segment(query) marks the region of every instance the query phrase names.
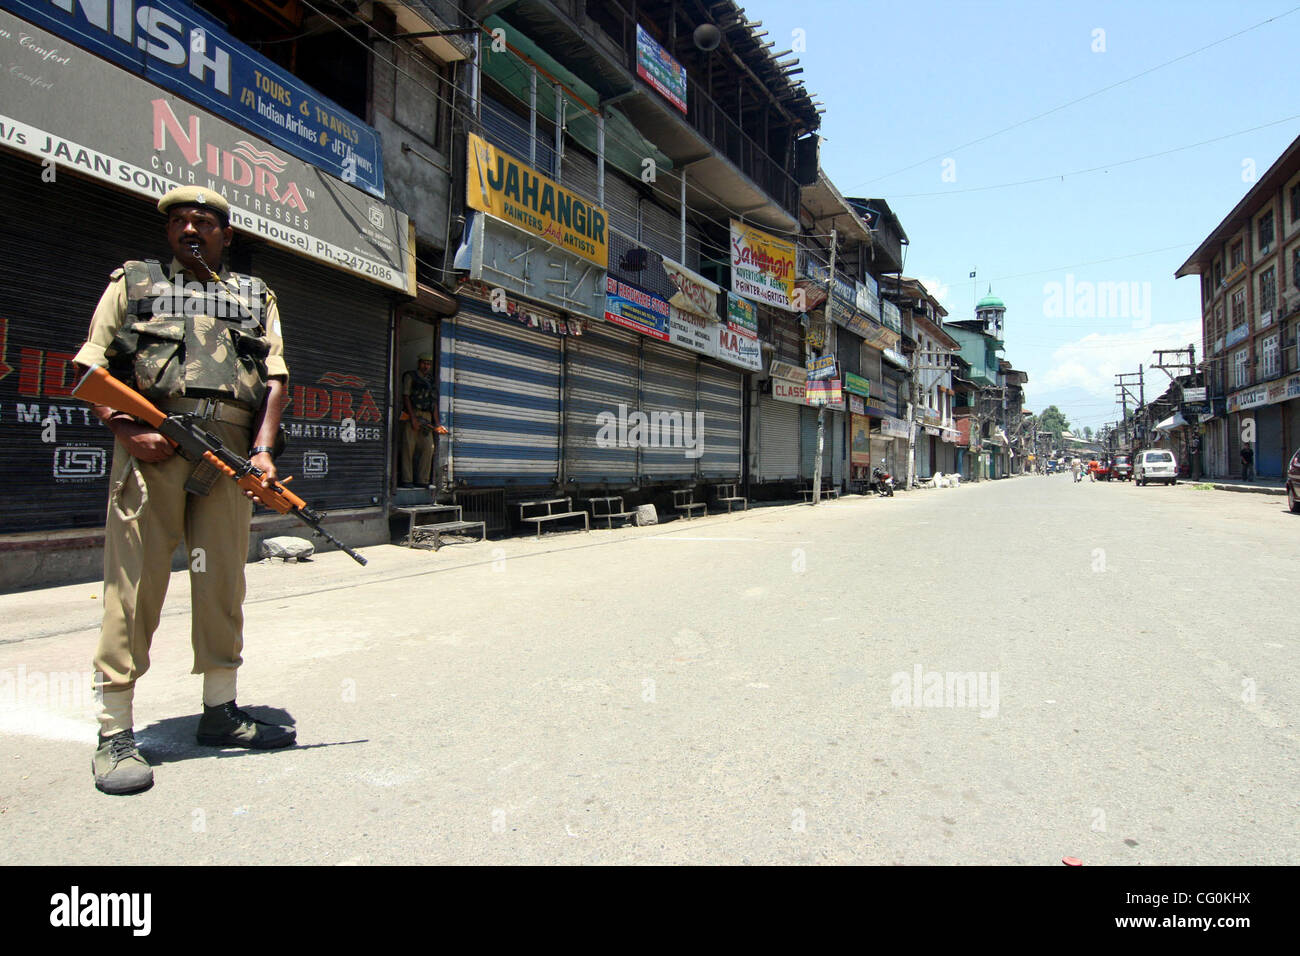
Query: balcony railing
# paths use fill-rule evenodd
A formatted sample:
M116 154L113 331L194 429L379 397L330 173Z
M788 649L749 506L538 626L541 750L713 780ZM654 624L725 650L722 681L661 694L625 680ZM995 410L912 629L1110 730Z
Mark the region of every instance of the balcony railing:
M714 101L696 79L687 71L687 111L684 118L688 124L788 213L797 218L799 213L799 186L788 171L786 159L773 157L725 110ZM617 27L617 33L612 37L622 48L626 68L635 75L637 70L636 47L637 23L631 12L615 0L602 0L598 21L605 25Z

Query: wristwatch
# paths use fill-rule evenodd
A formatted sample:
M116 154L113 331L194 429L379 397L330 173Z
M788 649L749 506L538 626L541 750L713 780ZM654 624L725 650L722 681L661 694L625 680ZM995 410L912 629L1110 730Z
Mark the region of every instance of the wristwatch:
M274 456L274 448L270 446L255 446L249 449L249 458L264 453Z

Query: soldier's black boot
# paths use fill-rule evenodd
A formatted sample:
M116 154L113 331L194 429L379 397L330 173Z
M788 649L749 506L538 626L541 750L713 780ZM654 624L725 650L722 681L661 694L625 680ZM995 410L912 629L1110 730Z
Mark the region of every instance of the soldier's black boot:
M292 745L296 740L296 729L260 721L238 708L233 700L223 704L212 706L204 705L204 712L198 726L197 741L200 745L224 747L244 747L254 749L273 749Z
M153 770L138 749L131 729L106 737L100 734L98 748L92 760L92 767L96 788L107 794L124 795L145 791L154 783Z

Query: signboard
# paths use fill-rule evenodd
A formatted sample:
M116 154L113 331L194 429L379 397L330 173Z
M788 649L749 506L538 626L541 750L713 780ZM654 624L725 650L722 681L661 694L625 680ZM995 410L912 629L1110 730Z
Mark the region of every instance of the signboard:
M1249 323L1237 327L1228 332L1224 340L1224 347L1230 347L1244 340L1249 335Z
M716 354L717 322L676 308L669 305L669 341L673 344L691 351L711 356Z
M756 337L758 333L757 313L756 308L752 303L729 292L728 294L727 323L738 330L743 329Z
M777 360L772 360L769 369L769 374L774 378L779 378L801 383L805 380L806 371L795 365Z
M683 113L687 113L687 83L685 69L638 23L637 28L637 74Z
M881 317L881 312L877 280L869 274L855 287L856 305L857 310L879 321Z
M1229 396L1227 400L1227 411L1231 413L1267 404L1267 391L1265 387L1258 386Z
M765 232L735 220L730 221L732 292L789 311L797 311L793 304L795 276L795 245L791 242L779 239Z
M0 45L8 79L0 106L0 132L7 147L155 201L172 188L190 184L222 195L230 204L232 225L238 230L388 287L415 294L414 259L407 216L293 156L283 155L255 136L13 16L0 10ZM40 82L13 82L21 73Z
M801 405L806 405L806 384L802 382L796 382L774 377L771 381L771 394L773 399Z
M882 357L899 367L905 369L909 367L906 357L889 347L882 349Z
M758 336L756 307L751 303L728 292L728 305L726 322L717 323L717 358L753 371L762 370L761 344Z
M899 336L887 329L877 326L871 326L863 335L864 340L873 347L879 350L890 349L898 344Z
M720 287L689 269L664 257L660 262L677 292L668 301L675 307L711 319L716 317L718 310L718 299L721 292ZM756 317L753 330L757 332Z
M851 465L860 466L870 466L871 462L870 445L870 419L854 411L851 420L850 461ZM850 395L850 406L851 410L854 396Z
M607 216L604 209L556 183L477 135L469 134L468 146L466 198L469 206L594 263L603 270L608 264Z
M896 333L901 333L901 314L899 308L893 303L886 300L881 303L881 322L887 328Z
M808 379L813 380L829 379L835 377L837 364L835 355L827 355L808 362L806 369Z
M847 392L846 397L849 411L855 414L862 415L866 415L866 406L864 400L861 396Z
M1183 390L1183 398L1185 402L1202 402L1206 401L1207 395L1207 391L1205 387L1188 387Z
M28 20L166 90L172 92L310 164L377 197L384 198L381 138L377 131L282 68L233 38L217 23L183 0L77 0L3 0L3 5ZM52 80L48 66L71 66L67 44L37 40L34 46L52 55L39 57L40 71L26 74L40 83ZM250 173L262 172L255 149L239 160L244 164L251 162Z
M850 372L846 372L844 376L844 390L865 397L870 397L870 383L868 379Z
M806 383L806 396L807 404L811 406L840 405L843 401L840 379L833 378L828 380L815 381L811 380Z
M669 305L665 299L609 276L605 279L606 289L605 320L662 341L669 341Z
M896 438L908 438L910 433L907 423L897 418L887 416L881 419L880 428L880 433L886 436Z
M532 234L477 212L471 212L466 235L454 259L454 268L468 270L471 279L481 279L490 286L533 298L559 309L596 319L604 317L606 302L605 273L583 259L538 241Z

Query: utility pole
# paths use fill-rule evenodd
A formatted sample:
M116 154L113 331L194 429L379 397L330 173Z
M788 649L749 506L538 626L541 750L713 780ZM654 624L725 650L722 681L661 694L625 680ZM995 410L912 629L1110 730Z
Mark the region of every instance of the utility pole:
M1151 364L1151 368L1159 368L1167 374L1172 384L1178 385L1179 393L1179 410L1186 404L1185 387L1179 382L1174 372L1180 372L1185 369L1188 375L1195 375L1195 343L1191 343L1184 349L1158 349L1152 351L1158 358L1158 362ZM1198 433L1194 431L1192 440L1188 448L1190 474L1197 478L1201 477L1199 440ZM1174 355L1177 360L1166 362L1165 355ZM1186 361L1181 361L1184 355L1188 357Z
M1120 397L1123 404L1123 414L1124 430L1123 441L1126 451L1130 450L1135 441L1140 442L1141 438L1137 416L1144 405L1143 378L1143 371L1140 366L1137 373L1120 373L1116 375L1117 381L1116 386L1120 391ZM1134 414L1133 431L1137 434L1130 435L1128 409L1128 401L1131 397L1137 404ZM1133 396L1130 389L1134 383L1134 378L1139 388L1139 396Z
M832 227L827 290L827 297L825 307L825 336L822 353L826 354L830 349L833 330L832 317L832 305L834 297L834 276L836 261L837 237L837 229ZM825 403L819 405L816 450L816 458L814 463L813 488L811 500L813 507L820 501L825 425Z

